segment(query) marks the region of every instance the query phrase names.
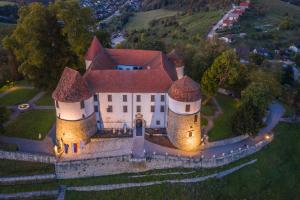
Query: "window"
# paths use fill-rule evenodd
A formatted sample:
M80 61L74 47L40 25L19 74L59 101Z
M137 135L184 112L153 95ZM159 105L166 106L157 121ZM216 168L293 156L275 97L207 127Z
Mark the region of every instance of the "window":
M192 131L189 132L189 137L192 137L193 135Z
M155 112L155 106L153 104L151 107L151 112Z
M126 113L128 112L128 110L127 106L123 106L123 112Z
M56 108L59 108L59 104L57 100L55 102Z
M107 109L107 112L113 112L113 108L110 104Z
M160 121L158 119L156 122L156 125L160 125Z
M80 104L81 109L82 109L86 106L85 105L84 101L81 101Z
M141 95L137 95L136 97L136 101L139 102L141 102Z
M98 102L98 96L96 95L94 95L94 101L97 102Z
M112 95L108 95L107 98L108 96L108 102L112 102Z
M165 95L161 95L161 102L164 102L165 100Z
M136 112L141 112L141 106L137 106L136 110L138 111Z
M188 103L185 108L185 112L190 112L190 105Z
M127 102L127 95L123 95L123 102Z
M85 115L83 113L82 116L83 120L85 117Z
M151 102L155 102L155 95L151 95Z
M165 111L165 107L164 106L160 106L160 112L164 112Z
M94 106L94 112L98 112L98 106Z
M198 117L197 113L194 117L194 122L196 123L198 121Z

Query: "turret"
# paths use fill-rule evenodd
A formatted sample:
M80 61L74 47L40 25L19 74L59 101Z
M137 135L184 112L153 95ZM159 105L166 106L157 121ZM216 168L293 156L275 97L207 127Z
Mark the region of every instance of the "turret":
M53 93L52 96L55 101L56 114L57 118L56 123L56 142L59 148L66 153L75 153L79 152L81 147L88 142L90 137L96 132L96 120L94 112L93 103L93 95L88 85L84 79L79 72L70 68L65 68L62 75L57 87Z
M201 103L200 86L194 81L188 77L185 76L180 79L174 82L170 88L168 92L168 119L167 130L168 136L172 144L176 147L182 150L189 151L195 150L199 147L201 139L200 114Z

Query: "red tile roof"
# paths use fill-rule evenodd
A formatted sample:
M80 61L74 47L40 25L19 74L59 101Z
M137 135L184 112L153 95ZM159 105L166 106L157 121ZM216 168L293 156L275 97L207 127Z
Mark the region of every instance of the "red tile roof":
M96 55L102 51L104 50L102 49L104 49L99 41L95 35L90 46L85 56L85 60L90 60L90 61L94 59Z
M99 67L95 65L89 69L86 73L84 77L87 82L94 87L97 92L115 92L144 93L167 92L173 81L177 80L177 76L176 71L173 65L169 62L167 58L162 52L156 51L139 50L119 49L106 49L110 57L119 65L125 65L140 66L144 68L141 70L116 70L115 67L111 68L105 68L102 66Z
M193 102L197 101L201 99L200 89L200 85L187 76L185 76L180 79L174 82L170 88L168 92L169 96L173 99L182 102Z
M167 92L173 82L178 79L175 66L168 58L165 54L159 51L122 49L104 49L95 37L87 54L86 58L93 60L90 66L83 77L76 71L69 68L66 68L56 89L53 94L53 98L60 101L71 102L79 101L88 98L92 95L91 91L99 93L102 92L113 92L118 93L122 92L135 93L148 93ZM144 68L140 70L119 70L115 68L119 65L139 66Z
M53 99L63 102L79 102L86 99L90 98L93 94L90 88L79 72L70 68L66 67L63 72L59 82L55 90L52 95Z

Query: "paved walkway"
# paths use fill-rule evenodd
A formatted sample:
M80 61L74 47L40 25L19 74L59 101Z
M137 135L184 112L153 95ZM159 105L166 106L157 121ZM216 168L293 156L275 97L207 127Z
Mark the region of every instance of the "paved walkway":
M114 184L104 185L83 186L68 187L67 190L72 191L82 191L86 192L91 191L103 191L121 189L137 187L142 187L149 186L158 185L166 183L174 184L179 183L195 183L204 181L213 178L223 178L223 177L233 173L249 165L253 164L257 161L256 159L245 163L233 168L209 175L205 176L190 178L181 179L177 179L158 181L129 183Z
M0 194L0 199L38 199L38 197L57 197L58 195L58 190L48 190L43 191L39 191L29 192L25 192L9 194Z
M21 182L29 181L42 180L52 180L56 178L56 175L54 174L39 174L41 175L24 176L5 177L0 177L0 182L1 184L5 184Z
M278 103L272 103L269 108L270 112L268 118L266 122L267 126L260 130L259 134L258 136L254 138L250 137L244 140L228 145L213 147L193 152L188 152L177 149L170 148L158 145L145 140L145 148L147 153L153 154L154 152L157 154L165 155L167 153L168 155L181 156L190 156L194 157L199 158L203 156L207 158L215 155L216 156L222 156L225 152L225 154L229 154L231 151L235 151L240 149L240 148L244 149L248 146L250 146L254 145L260 141L265 140L264 135L266 133L270 133L275 126L277 125L284 113L284 108Z
M212 100L216 108L216 110L213 116L208 116L202 115L202 117L208 120L208 124L204 127L204 133L202 133L207 135L209 131L213 128L214 122L214 120L220 116L223 112L221 107L217 101L215 97L212 97Z

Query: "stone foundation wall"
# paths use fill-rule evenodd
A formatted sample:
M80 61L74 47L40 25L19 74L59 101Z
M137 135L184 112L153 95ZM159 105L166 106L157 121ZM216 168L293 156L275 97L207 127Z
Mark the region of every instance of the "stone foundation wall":
M90 159L83 160L71 161L57 162L55 167L56 171L57 178L61 179L74 178L108 175L126 173L133 173L144 172L150 170L158 169L177 168L212 168L221 166L229 164L242 158L250 155L260 150L266 145L272 141L264 141L257 144L244 149L238 150L224 156L219 157L203 158L192 158L180 157L164 155L147 155L145 159L137 160L131 159L131 155L127 155L111 157Z
M64 144L69 144L76 143L80 144L81 141L87 142L93 134L95 134L97 130L96 120L96 116L94 112L92 115L85 119L72 121L64 120L57 118L56 123L56 137L60 142L62 138L62 140Z
M168 113L168 119L167 130L168 136L173 145L180 149L187 151L191 151L196 149L199 147L201 140L201 129L200 125L201 121L200 116L200 112L190 115L183 115L177 114L172 111L169 108ZM195 122L195 115L197 115L197 122Z
M21 152L15 152L1 151L0 149L0 159L16 160L21 161L39 162L44 163L54 163L56 162L56 158L54 156L50 156L46 155L36 154Z

